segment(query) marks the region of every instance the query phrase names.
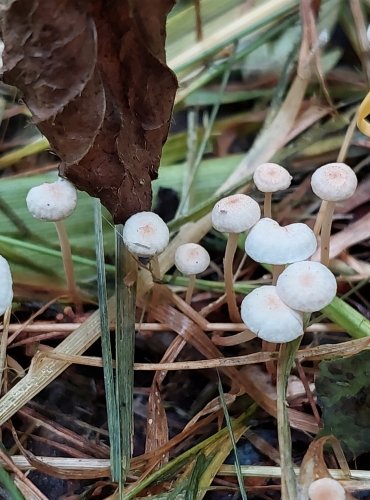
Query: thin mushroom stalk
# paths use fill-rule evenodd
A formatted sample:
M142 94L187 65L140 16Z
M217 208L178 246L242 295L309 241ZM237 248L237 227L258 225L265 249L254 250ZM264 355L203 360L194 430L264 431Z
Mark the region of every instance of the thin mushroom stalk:
M332 222L336 203L334 202L327 201L324 213L323 213L321 229L321 247L320 251L321 253L320 260L323 265L328 266L330 259L330 238L331 234Z
M197 275L193 274L189 276L189 280L188 285L186 291L185 297L185 301L187 304L191 304L192 299L195 287L196 280L196 276Z
M272 194L271 192L267 192L264 196L264 212L263 210L264 217L272 218Z
M63 263L66 279L68 290L70 297L74 304L79 308L81 308L81 301L79 296L78 289L75 278L72 256L71 248L69 240L64 221L60 220L61 221L55 221L55 227L57 232L61 250Z
M225 251L224 264L224 276L226 299L228 307L230 318L232 322L237 323L241 321L240 314L237 305L233 282L233 265L234 257L236 252L238 240L238 234L234 233L229 233Z
M222 199L217 202L212 211L212 225L218 231L228 233L228 238L225 251L224 264L224 271L225 289L226 297L230 318L232 322L240 322L240 316L236 301L233 282L233 262L237 246L239 234L250 229L260 220L261 214L260 208L257 202L247 195L241 194L236 194Z

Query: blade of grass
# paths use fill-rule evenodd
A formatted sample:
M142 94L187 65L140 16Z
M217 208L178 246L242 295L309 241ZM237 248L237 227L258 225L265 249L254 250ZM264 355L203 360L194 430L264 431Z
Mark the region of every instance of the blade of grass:
M289 376L295 359L295 355L301 342L301 337L291 342L281 344L277 367L277 418L278 436L282 475L281 478L281 496L282 500L296 500L297 496L297 483L294 471L292 457L292 445L286 397L286 393Z
M110 441L110 452L112 480L118 482L120 475L120 441L115 437L119 435L119 425L113 369L112 349L111 346L107 298L103 235L101 205L100 200L94 199L94 215L96 246L97 281L99 304L102 352L103 364L103 370L105 386L108 426Z
M133 432L133 394L135 326L137 267L136 263L125 247L122 238L123 225L117 225L115 235L116 247L116 394L119 420L119 436L121 456L121 470L119 478L119 486L120 498L124 498L123 491L125 479L129 469L132 454Z
M18 162L23 158L27 156L35 154L48 150L50 146L48 140L43 136L38 138L32 142L22 147L18 148L13 151L6 153L0 157L0 170L7 168L9 166Z
M221 405L224 413L226 425L228 430L234 453L235 457L234 464L238 481L241 496L243 500L247 500L247 493L245 487L243 476L241 470L238 452L234 435L225 399L223 389L219 372L217 372L218 376L218 389L220 397Z
M7 491L11 497L12 500L25 500L25 498L24 497L16 486L14 482L9 475L1 465L0 468L0 484L2 484Z

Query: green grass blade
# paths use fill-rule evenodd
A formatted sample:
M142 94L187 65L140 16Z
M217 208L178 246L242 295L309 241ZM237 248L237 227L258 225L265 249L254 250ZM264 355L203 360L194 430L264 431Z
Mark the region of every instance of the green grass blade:
M107 411L108 425L110 440L110 452L112 481L119 481L120 471L120 453L119 440L115 439L119 432L119 427L115 387L113 368L112 350L111 345L107 299L106 280L102 220L101 205L99 199L94 199L94 215L96 247L97 283L99 303L101 334L101 338L103 365L103 370L105 386Z
M2 466L0 466L0 482L7 491L9 494L11 499L14 500L25 500L24 496L22 494L16 486L14 482L11 478L10 476Z
M134 372L133 368L134 360L135 322L136 298L136 263L125 247L122 238L123 225L117 225L115 234L116 246L116 393L119 418L119 437L121 449L121 471L119 484L120 498L122 498L125 478L128 472L132 453L133 431L133 390Z
M234 453L235 457L235 461L234 464L238 481L241 496L242 500L246 500L248 499L243 477L241 470L240 464L237 447L231 422L226 403L220 376L218 372L218 389L221 403L225 418L226 425L228 430Z

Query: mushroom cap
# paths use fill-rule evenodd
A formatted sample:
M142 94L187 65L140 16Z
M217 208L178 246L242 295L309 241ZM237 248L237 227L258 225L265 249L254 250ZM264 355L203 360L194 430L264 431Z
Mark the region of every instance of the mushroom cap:
M140 212L131 216L126 222L122 234L123 240L128 249L131 253L140 257L150 257L161 253L167 246L169 242L169 231L165 222L156 214L152 212Z
M311 483L308 489L308 493L310 500L345 500L346 493L344 488L339 482L332 478L328 477L324 477L316 480Z
M307 261L297 262L288 266L280 275L277 281L276 287L279 298L290 307L296 310L304 312L313 312L318 311L330 303L336 295L337 285L335 277L331 271L325 266L319 262Z
M11 306L13 297L12 278L10 268L8 263L6 259L0 255L0 284L1 282L0 291L0 315L4 314L5 311Z
M206 270L209 265L210 261L210 257L206 249L199 244L191 243L186 243L178 247L175 254L175 264L177 268L182 274L187 275L195 275L201 273Z
M343 163L329 163L317 169L313 174L311 178L311 186L314 193L323 200L336 202L345 200L351 197L355 192L357 185L357 177L353 170L347 165Z
M224 198L218 201L215 205L212 211L212 224L215 229L221 232L232 233L240 233L249 229L261 218L261 212L258 203L249 196L242 194L236 194Z
M52 183L44 183L38 186L31 188L26 197L26 201L28 209L32 216L38 219L48 221L58 221L66 218L71 215L75 208L77 203L77 191L73 184L66 180L62 179Z
M245 250L248 255L257 262L281 265L307 259L314 253L317 247L317 242L315 234L306 224L300 223L296 223L285 226L281 226L275 221L269 218L262 218L250 231L246 239L245 246Z
M269 342L280 343L288 342L302 335L303 335L303 322L302 315L289 307L281 300L277 294L275 285L266 285L258 288L249 293L243 300L241 304L241 316L243 321L248 328L259 337Z
M255 170L253 177L254 182L258 190L265 193L272 193L281 190L287 189L291 183L292 177L287 170L283 167L277 164L273 163L265 163L258 166Z

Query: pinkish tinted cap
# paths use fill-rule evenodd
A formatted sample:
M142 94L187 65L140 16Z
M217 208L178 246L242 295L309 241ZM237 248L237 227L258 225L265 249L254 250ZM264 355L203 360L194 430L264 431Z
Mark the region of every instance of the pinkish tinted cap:
M277 265L281 265L304 260L310 257L315 251L317 247L317 242L316 237L312 230L305 224L301 223L296 223L285 226L280 226L275 220L268 218L263 218L251 229L246 239L245 246L245 250L248 255L257 262Z
M298 312L291 309L277 295L275 286L266 285L258 288L249 293L243 300L241 306L241 317L248 329L264 340L269 342L282 343L291 341L303 334L303 322L302 315Z
M335 277L331 271L325 266L319 262L307 261L293 263L282 272L277 281L276 289L279 296L288 306L296 310L304 312L313 312L318 311L329 304L336 295L337 285Z
M308 493L310 500L345 500L346 494L345 490L339 482L334 479L329 477L325 477L316 480L311 483L308 489Z
M277 164L273 163L265 163L258 166L255 171L253 177L254 182L258 190L265 193L272 193L281 190L287 189L291 183L292 177L287 170L283 167Z
M131 253L140 257L150 257L159 254L167 247L169 240L169 231L165 222L156 214L152 212L140 212L131 216L126 222L122 234L123 240L128 249Z
M261 217L261 212L258 203L249 196L242 194L236 194L224 198L218 201L215 205L212 211L212 224L215 229L221 232L230 233L241 233L251 228Z
M187 275L195 275L201 273L207 269L209 265L210 261L210 257L206 249L199 244L191 243L186 243L178 247L175 254L175 264L177 268L182 274Z
M355 192L357 185L357 177L353 170L347 165L343 163L329 163L317 169L313 174L311 180L312 191L322 200L336 202L345 200L351 197Z
M29 211L35 218L46 221L57 221L62 220L71 215L75 208L77 203L77 191L73 184L66 180L62 179L52 183L44 183L38 186L33 187L28 193L26 199L27 206Z

